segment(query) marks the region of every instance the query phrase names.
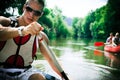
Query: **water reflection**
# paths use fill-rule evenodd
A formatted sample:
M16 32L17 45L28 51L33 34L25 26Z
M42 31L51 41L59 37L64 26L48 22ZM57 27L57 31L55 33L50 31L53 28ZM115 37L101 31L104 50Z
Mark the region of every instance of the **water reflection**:
M108 66L111 66L109 67L120 69L120 54L118 53L114 53L106 52L105 50L104 54L107 59L107 62L106 62Z
M120 56L118 53L117 55L109 53L104 51L104 46L99 47L95 47L94 44L95 40L96 41L98 40L81 39L77 40L67 39L68 40L62 39L58 39L60 40L52 40L50 44L50 48L54 51L58 58L58 60L65 71L72 79L73 80L120 80L119 74L120 74ZM48 66L47 67L48 69Z
M94 55L97 56L103 56L104 54L103 55L102 51L95 49L94 51Z

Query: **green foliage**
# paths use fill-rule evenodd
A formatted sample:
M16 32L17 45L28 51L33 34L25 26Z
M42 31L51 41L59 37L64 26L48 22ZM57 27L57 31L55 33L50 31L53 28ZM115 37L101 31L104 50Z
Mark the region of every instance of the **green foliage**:
M102 7L101 8L96 10L94 13L94 21L90 24L90 28L92 35L93 38L106 38L104 37L105 33L104 26L105 28L105 22L104 24L105 18L104 17L106 12L105 9L107 7L104 6Z
M26 0L0 0L0 15L8 17L15 14L12 14L14 13L16 8L18 8L20 14L21 12L22 14L22 10L23 4L24 4ZM12 13L9 13L9 11L12 12Z
M72 25L74 33L73 35L75 39L76 38L80 35L78 35L79 31L79 26L78 21L79 23L79 18L75 17L73 20Z
M17 4L18 12L20 15L23 13L23 7L26 1L27 0L17 0Z
M11 14L6 11L9 10L11 5L16 1L14 0L0 0L0 15L7 16L7 17L11 15Z
M44 28L45 28L44 32L47 33L48 37L51 39L61 37L67 38L66 37L70 36L70 33L67 27L68 25L65 23L64 18L61 13L61 10L59 8L55 7L55 9L51 9L45 8L44 10L44 14L40 19L38 22L41 22L39 23L43 24Z
M115 32L120 32L120 8L119 3L120 5L120 0L114 0L116 1L112 0L109 0L107 6L106 4L106 9L105 22L106 27L105 30L109 31L105 33L109 34L110 32L117 33Z
M107 5L104 6L95 10L96 11L92 11L89 13L88 14L85 18L81 19L75 18L74 17L72 26L74 30L74 37L84 37L91 38L89 37L98 38L107 38L107 36L108 36L110 32L117 33L115 32L120 32L120 8L119 3L120 5L120 0L108 0L108 1Z
M82 25L83 33L84 37L91 38L92 36L91 37L90 25L94 20L94 13L92 12L88 14L84 19L82 23Z

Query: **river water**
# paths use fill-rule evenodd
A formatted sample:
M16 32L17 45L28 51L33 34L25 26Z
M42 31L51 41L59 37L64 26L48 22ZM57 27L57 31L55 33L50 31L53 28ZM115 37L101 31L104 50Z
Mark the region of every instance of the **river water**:
M99 40L83 39L79 39L75 40L71 39L59 39L57 40L51 40L50 43L50 47L53 51L57 57L58 60L61 66L71 80L120 80L120 54L118 53L111 53L104 51L104 45L99 47L95 46L94 45L95 42L103 41L104 43L104 40ZM57 76L52 70L51 68L46 61L42 57L38 57L38 59L32 64L34 65L42 70L46 72ZM39 53L39 51L38 50L38 55L41 56ZM39 60L39 58L41 58L44 60Z

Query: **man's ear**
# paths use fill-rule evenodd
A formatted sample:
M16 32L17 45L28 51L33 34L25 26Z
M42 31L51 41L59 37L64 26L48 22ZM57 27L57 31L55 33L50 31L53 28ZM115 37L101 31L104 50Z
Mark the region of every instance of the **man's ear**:
M23 12L24 12L26 5L25 3L23 6Z

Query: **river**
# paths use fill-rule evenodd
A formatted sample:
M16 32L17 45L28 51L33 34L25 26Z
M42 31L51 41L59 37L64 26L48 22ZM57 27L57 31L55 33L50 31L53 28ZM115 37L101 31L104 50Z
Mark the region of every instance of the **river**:
M50 43L50 47L53 51L57 57L58 60L61 66L68 76L69 78L70 76L71 80L120 80L120 54L118 53L111 53L104 51L104 45L100 46L94 46L95 41L96 42L103 41L104 43L104 40L99 40L83 39L79 39L75 40L71 39L59 39L55 40L51 40ZM57 76L52 70L50 66L48 64L44 58L40 57L38 57L38 59L32 64L34 65L42 70L46 72ZM44 60L39 60L39 58L42 58ZM39 54L39 50L38 53L38 55L42 56Z

